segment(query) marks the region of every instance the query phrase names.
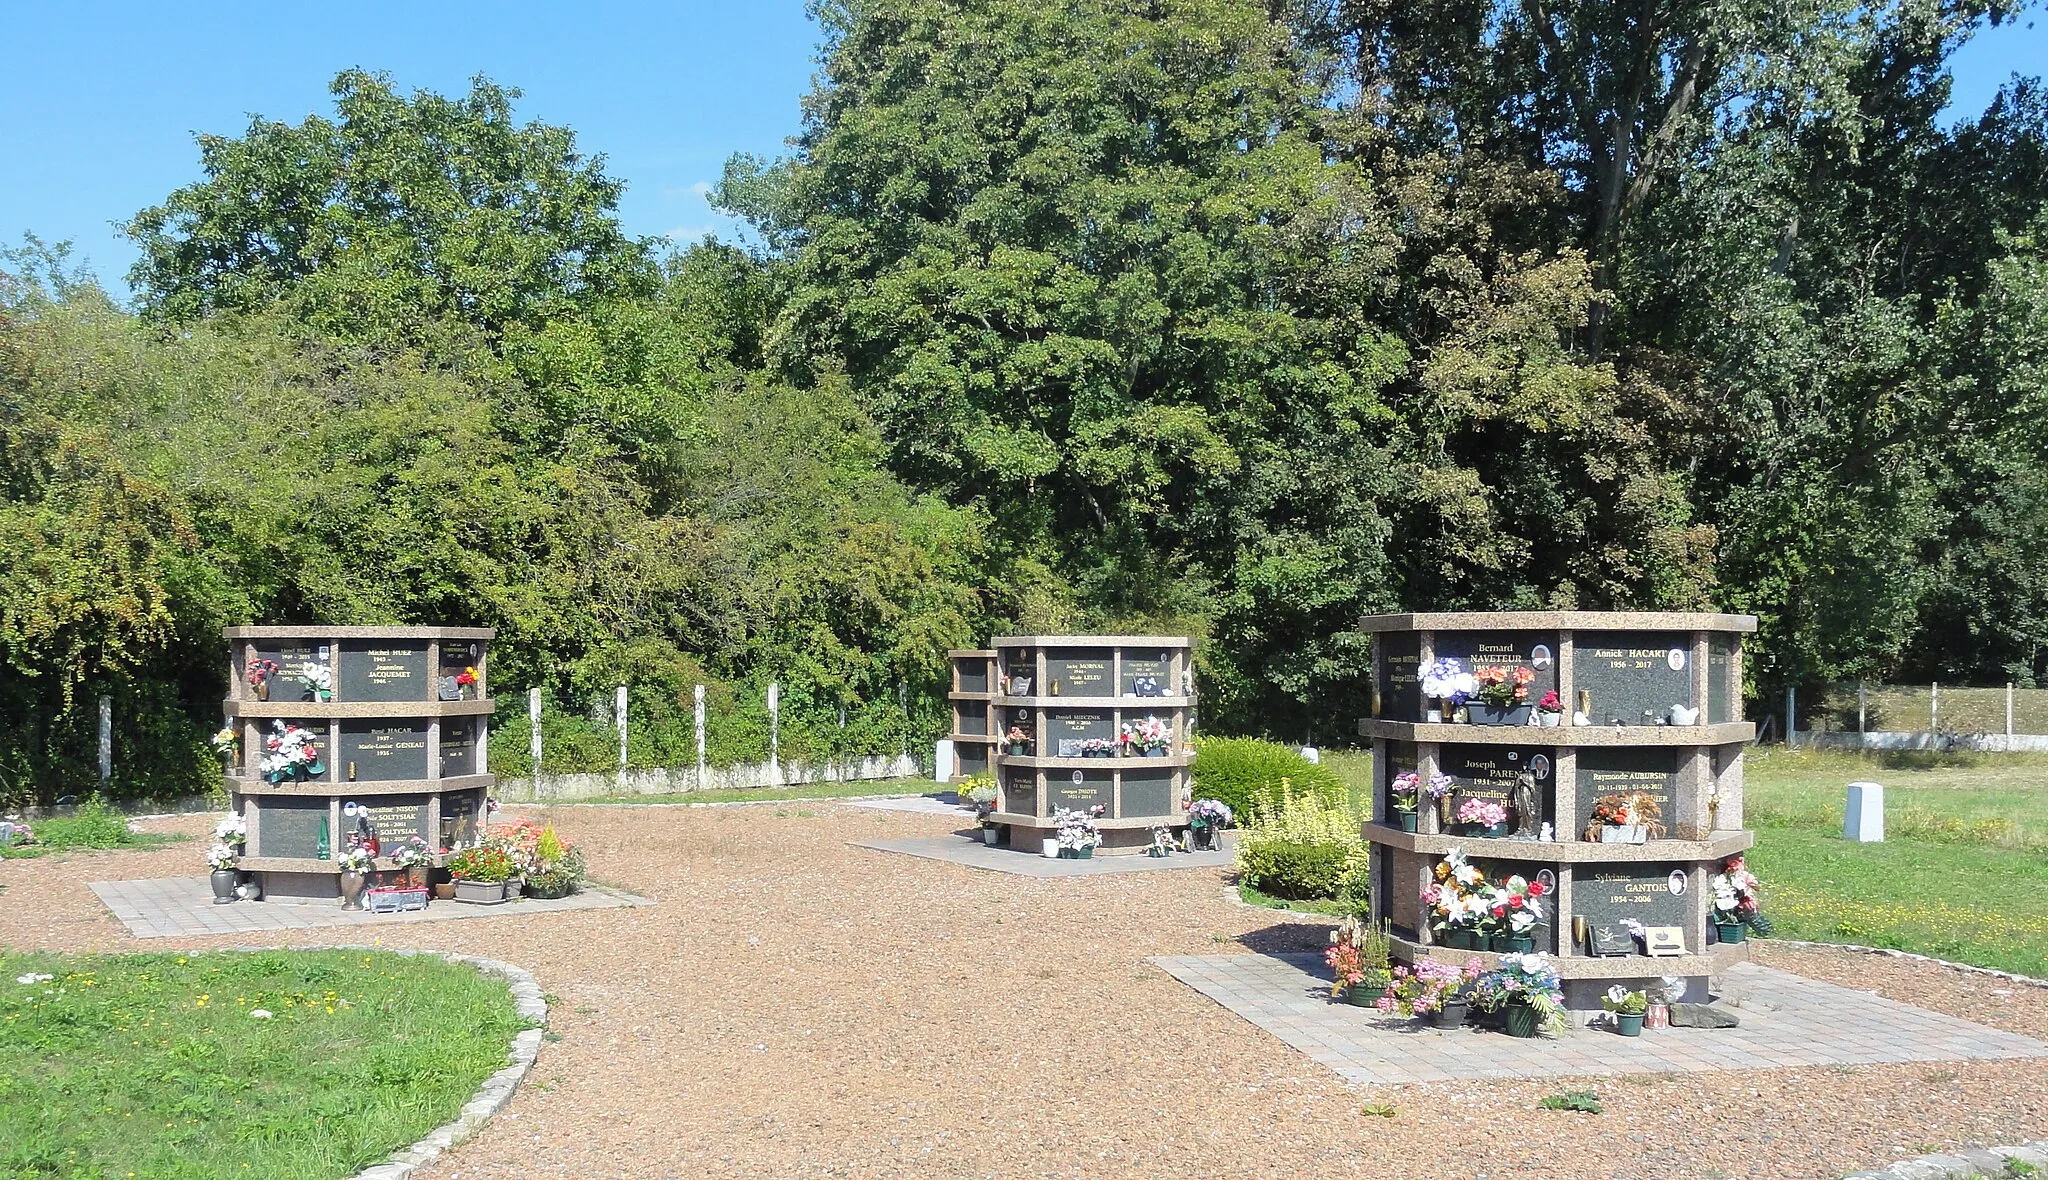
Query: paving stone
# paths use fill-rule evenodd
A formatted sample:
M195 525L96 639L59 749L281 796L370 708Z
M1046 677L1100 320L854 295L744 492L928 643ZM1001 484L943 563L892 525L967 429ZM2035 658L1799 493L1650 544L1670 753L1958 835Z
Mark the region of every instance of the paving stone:
M451 901L434 901L426 910L389 914L342 910L338 904L267 901L214 906L207 877L190 877L90 883L90 888L135 937L142 939L173 937L263 933L277 930L359 926L384 928L421 921L472 920L533 915L564 911L651 905L650 900L600 886L585 886L582 891L562 899L524 899L496 906L465 905Z

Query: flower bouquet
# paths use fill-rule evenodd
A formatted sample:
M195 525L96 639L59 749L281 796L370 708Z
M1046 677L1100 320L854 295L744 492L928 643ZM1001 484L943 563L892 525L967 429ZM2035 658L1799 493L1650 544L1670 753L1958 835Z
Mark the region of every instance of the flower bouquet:
M1545 727L1556 727L1562 724L1563 707L1561 699L1557 691L1553 689L1546 692L1536 705L1532 718L1537 725Z
M259 657L250 659L245 666L245 676L257 699L268 701L270 693L269 681L280 672L280 665L275 661Z
M333 678L331 669L325 665L314 661L305 661L295 675L304 690L302 700L328 701L332 699Z
M1022 756L1027 753L1031 735L1021 726L1014 725L1006 732L1005 739L1009 753L1013 756Z
M1472 836L1503 837L1507 835L1507 813L1505 807L1499 803L1477 798L1467 798L1457 809L1457 820L1466 827L1466 834Z
M1144 757L1165 757L1172 740L1172 729L1169 724L1155 717L1148 716L1140 720L1124 722L1120 728L1120 736L1123 743L1141 752Z
M300 726L279 720L273 722L273 733L267 736L265 743L267 752L259 762L259 774L271 784L298 783L309 781L326 771L314 733Z
M230 812L217 824L213 834L216 842L238 848L247 842L247 821L240 813Z
M209 743L214 752L221 757L227 767L232 767L239 750L239 733L233 726L225 726L209 738Z
M1642 991L1631 991L1622 985L1616 984L1610 988L1602 1000L1602 1008L1614 1016L1618 1033L1624 1036L1639 1036L1642 1030L1645 1016L1649 1006L1647 993Z
M1427 721L1452 722L1459 708L1477 692L1478 686L1474 676L1465 670L1458 659L1451 657L1441 657L1431 661L1420 669L1419 680L1420 691L1427 701L1440 701L1439 707L1428 709Z
M1326 950L1324 958L1333 971L1332 998L1341 998L1356 1006L1375 1005L1385 994L1393 979L1388 967L1389 940L1384 926L1369 925L1353 915L1345 919L1330 935L1331 944Z
M1467 861L1460 849L1451 848L1434 869L1434 880L1421 892L1421 899L1431 912L1431 924L1440 941L1451 948L1472 950L1481 949L1476 937L1480 918L1488 909L1483 893L1485 882L1484 875Z
M1220 833L1233 822L1234 816L1231 808L1220 800L1205 798L1194 802L1189 809L1189 825L1191 837L1197 850L1213 850L1219 847Z
M1530 686L1536 677L1533 670L1524 666L1476 665L1472 674L1477 683L1476 698L1488 709L1489 719L1497 723L1504 719L1504 714L1526 703Z
M1425 957L1408 966L1398 966L1393 969L1391 986L1377 1003L1381 1010L1406 1016L1433 1017L1438 1028L1455 1028L1464 1024L1467 1008L1465 994L1481 973L1480 962L1475 958L1460 966L1438 959Z
M206 859L211 870L218 871L234 869L238 862L240 853L236 846L221 842L216 842L209 848Z
M1519 1037L1534 1037L1539 1031L1564 1032L1569 1022L1563 999L1561 977L1547 956L1539 953L1503 955L1499 967L1480 975L1474 986L1475 1004L1484 1011L1502 1016L1509 1035Z
M1662 839L1667 831L1662 822L1661 806L1655 798L1644 792L1600 796L1595 800L1590 819L1583 834L1584 840L1605 843L1643 843L1647 840Z
M1394 777L1389 786L1391 810L1397 815L1400 828L1405 832L1417 832L1417 812L1421 790L1421 780L1418 772L1406 771Z
M1067 809L1058 809L1053 816L1057 829L1056 836L1060 857L1066 859L1092 859L1095 848L1100 844L1100 835L1093 818L1088 813Z
M1715 927L1718 938L1725 943L1742 942L1746 937L1746 928L1761 924L1760 881L1746 869L1743 856L1737 855L1724 862L1720 871L1710 879L1709 886L1713 899L1710 921Z

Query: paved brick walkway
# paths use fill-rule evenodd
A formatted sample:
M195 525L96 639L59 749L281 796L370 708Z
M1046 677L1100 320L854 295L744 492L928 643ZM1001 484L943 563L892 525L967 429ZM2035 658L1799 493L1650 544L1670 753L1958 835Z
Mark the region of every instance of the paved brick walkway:
M1334 1002L1328 997L1330 974L1318 955L1235 955L1157 958L1168 973L1355 1083L1380 1084L1498 1078L1688 1072L1896 1062L2048 1057L2048 1043L1754 964L1731 966L1717 989L1722 1006L1740 1016L1741 1027L1721 1030L1666 1028L1627 1039L1601 1027L1575 1029L1563 1036L1525 1040L1470 1028L1445 1033L1402 1018Z
M1234 865L1233 851L1178 853L1159 859L1139 853L1095 857L1085 860L1048 859L1039 854L1002 847L992 847L964 834L936 837L852 842L854 846L946 861L980 869L1044 878L1200 868L1228 868Z
M522 916L564 911L627 907L653 904L647 899L607 887L586 885L570 897L548 900L524 898L498 905L478 905L436 900L425 910L383 914L343 910L338 902L241 901L215 906L206 876L90 883L90 888L138 939L250 933L328 927L385 927L416 922Z

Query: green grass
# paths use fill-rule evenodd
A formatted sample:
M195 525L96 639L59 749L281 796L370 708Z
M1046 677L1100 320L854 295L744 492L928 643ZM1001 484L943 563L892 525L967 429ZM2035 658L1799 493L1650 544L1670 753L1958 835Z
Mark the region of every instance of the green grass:
M0 954L0 1176L82 1180L143 1176L167 1180L206 1180L242 1176L322 1180L356 1172L454 1119L485 1078L505 1065L508 1042L521 1025L504 982L437 958L345 951L79 956ZM18 983L28 973L49 973L48 982Z
M1289 900L1266 894L1251 886L1240 882L1237 887L1240 899L1250 905L1279 910L1333 917L1356 915L1364 916L1369 910L1368 900L1327 899Z
M919 779L894 779L846 783L819 783L767 788L725 788L667 794L601 796L568 800L536 800L521 804L507 803L507 807L528 806L571 806L581 804L676 804L738 802L817 801L846 798L889 796L913 796L953 791L952 785Z
M30 825L36 840L32 845L0 847L0 859L24 859L61 851L123 849L152 847L185 841L186 836L137 833L129 828L125 817L109 809L96 796L77 808L73 815L35 821Z
M1764 907L1780 937L1882 946L2031 975L2048 975L2048 756L1893 753L1754 750L1745 759L1746 821L1758 834L1749 865L1765 884ZM1856 780L1877 781L1886 787L1887 842L1859 845L1841 838L1846 783Z

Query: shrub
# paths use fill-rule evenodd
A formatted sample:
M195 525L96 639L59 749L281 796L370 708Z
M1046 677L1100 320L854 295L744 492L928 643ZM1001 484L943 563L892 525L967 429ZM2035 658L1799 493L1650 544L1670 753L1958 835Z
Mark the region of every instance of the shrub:
M135 835L129 828L125 817L111 810L96 793L78 806L73 816L46 820L35 824L37 843L51 849L74 848L109 849L129 847L137 843Z
M1277 804L1255 812L1237 841L1237 867L1241 882L1269 895L1292 900L1335 899L1362 899L1367 895L1367 856L1356 813L1341 796L1334 804L1318 793L1299 794L1283 779Z
M1194 798L1215 798L1230 806L1241 824L1250 822L1254 812L1271 808L1283 781L1290 782L1296 796L1315 796L1330 804L1342 804L1349 798L1345 782L1331 770L1307 761L1292 749L1270 742L1245 737L1201 740L1192 767Z

